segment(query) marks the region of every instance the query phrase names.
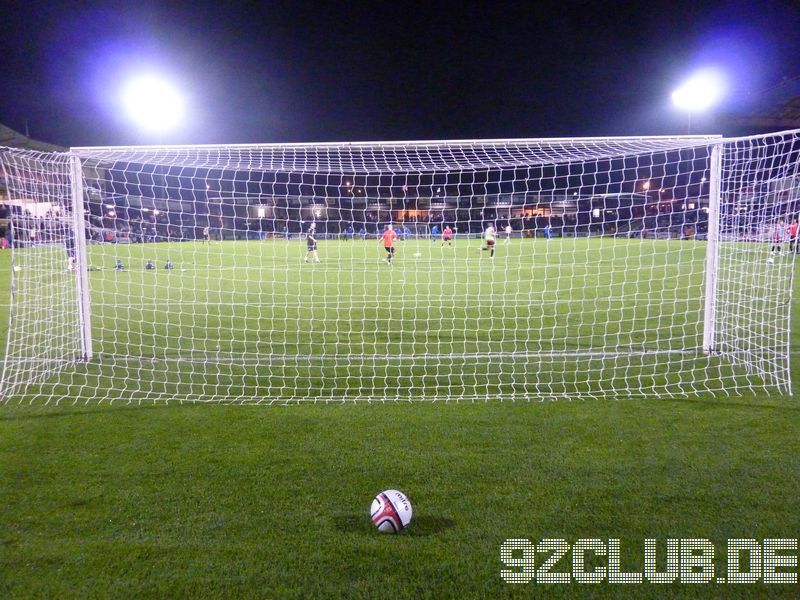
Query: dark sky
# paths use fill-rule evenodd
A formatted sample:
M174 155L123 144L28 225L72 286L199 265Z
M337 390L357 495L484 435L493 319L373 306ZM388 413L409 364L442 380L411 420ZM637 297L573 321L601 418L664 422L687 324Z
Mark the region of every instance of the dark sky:
M145 69L158 71L177 81L187 97L187 123L160 141L179 143L226 143L581 136L686 133L686 117L671 106L670 93L692 70L712 64L729 72L731 90L726 102L713 114L695 118L693 132L727 132L721 115L741 112L761 91L800 74L800 2L757 2L653 1L627 4L616 2L431 2L424 5L374 2L157 2L150 0L122 2L52 2L5 2L0 9L0 122L23 132L27 124L32 137L66 146L158 143L131 125L119 104L120 89L128 75Z

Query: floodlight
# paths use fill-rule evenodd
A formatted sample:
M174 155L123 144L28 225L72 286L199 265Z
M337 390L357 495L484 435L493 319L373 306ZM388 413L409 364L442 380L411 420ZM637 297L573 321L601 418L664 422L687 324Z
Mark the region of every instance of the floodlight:
M672 94L673 103L679 108L692 112L697 112L705 110L717 103L724 93L725 85L724 77L719 72L712 70L705 70L695 74Z
M130 81L123 91L123 100L130 117L143 129L158 132L162 132L174 128L179 122L183 116L184 102L182 96L174 86L159 77L147 75Z

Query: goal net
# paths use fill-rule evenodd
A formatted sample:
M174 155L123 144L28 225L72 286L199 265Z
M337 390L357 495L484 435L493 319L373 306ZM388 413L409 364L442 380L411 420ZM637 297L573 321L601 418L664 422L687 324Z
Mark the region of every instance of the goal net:
M77 148L60 155L8 149L0 151L0 170L7 192L13 257L10 315L0 392L3 401L56 402L189 400L234 402L537 399L790 393L789 322L798 199L798 131L738 139L703 136L268 145Z

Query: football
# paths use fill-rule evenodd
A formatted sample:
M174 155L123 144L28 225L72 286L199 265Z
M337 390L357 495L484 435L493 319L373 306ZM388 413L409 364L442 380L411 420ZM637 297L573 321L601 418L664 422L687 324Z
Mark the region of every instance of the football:
M372 503L370 512L372 520L378 530L384 533L396 533L407 527L411 520L412 516L412 506L406 495L399 491L390 489L377 494Z

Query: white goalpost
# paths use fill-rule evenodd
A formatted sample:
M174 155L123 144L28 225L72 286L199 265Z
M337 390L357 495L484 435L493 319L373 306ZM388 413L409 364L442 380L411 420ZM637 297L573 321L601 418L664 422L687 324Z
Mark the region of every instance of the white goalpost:
M9 325L0 381L0 402L190 401L255 403L361 400L534 400L633 396L672 397L758 393L790 394L790 308L800 196L800 130L736 139L702 136L79 148L58 154L0 148L0 174L8 199L12 259Z

